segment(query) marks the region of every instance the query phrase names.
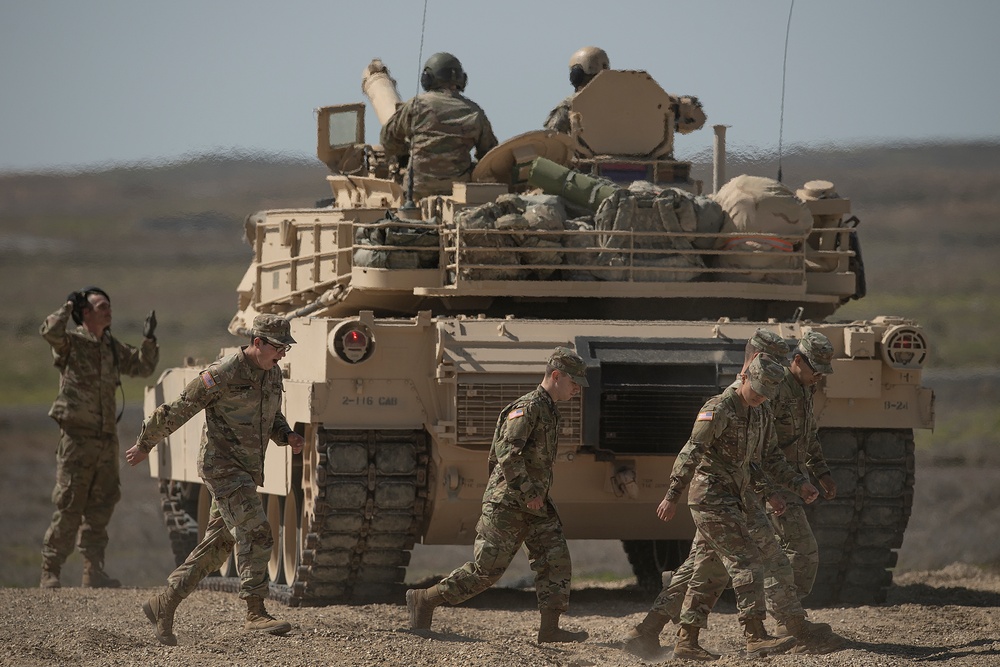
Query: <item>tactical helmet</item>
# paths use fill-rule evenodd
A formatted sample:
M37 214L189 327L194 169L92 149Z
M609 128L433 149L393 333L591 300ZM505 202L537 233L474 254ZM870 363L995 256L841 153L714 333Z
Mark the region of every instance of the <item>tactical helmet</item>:
M448 52L438 52L428 58L422 71L420 80L422 88L426 91L437 89L449 84L454 84L459 91L464 91L467 83L467 77L458 58Z
M588 46L577 50L571 57L569 62L570 74L570 81L574 88L578 89L585 85L601 71L609 69L610 65L607 53L599 47Z

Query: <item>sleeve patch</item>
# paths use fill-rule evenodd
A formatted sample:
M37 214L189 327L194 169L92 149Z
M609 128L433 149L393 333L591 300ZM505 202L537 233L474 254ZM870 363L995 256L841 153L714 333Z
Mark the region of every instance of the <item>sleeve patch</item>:
M713 421L714 411L708 411L703 411L698 414L696 421Z
M524 416L524 408L518 408L508 413L507 420L510 420Z
M209 371L204 371L199 375L206 389L210 389L216 386L216 382Z

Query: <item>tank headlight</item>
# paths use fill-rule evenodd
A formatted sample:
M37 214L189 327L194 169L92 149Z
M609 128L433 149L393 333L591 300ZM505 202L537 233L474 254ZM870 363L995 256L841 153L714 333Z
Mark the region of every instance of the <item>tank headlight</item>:
M375 347L374 337L369 327L357 321L346 321L336 326L330 334L328 340L328 346L331 354L349 364L355 364L367 360L372 354Z
M928 345L922 332L917 328L906 325L890 327L882 337L881 346L882 357L886 364L895 369L913 369L922 367L926 360L928 353Z

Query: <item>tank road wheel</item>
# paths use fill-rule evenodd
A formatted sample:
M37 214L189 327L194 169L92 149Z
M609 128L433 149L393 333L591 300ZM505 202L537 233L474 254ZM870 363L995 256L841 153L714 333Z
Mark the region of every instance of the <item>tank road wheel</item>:
M200 538L199 527L197 520L198 510L199 489L203 489L202 485L195 483L166 480L160 480L161 507L167 528L176 565L180 565L195 548Z
M303 486L316 490L306 495L303 506L301 565L296 568L287 603L291 605L324 604L359 600L381 599L398 592L413 547L423 523L427 491L427 435L422 431L347 431L319 430L316 439L315 468L311 480L303 479Z
M820 564L813 590L804 602L811 606L839 603L880 603L885 600L895 564L912 508L914 477L914 446L912 430L840 429L821 429L819 436L825 456L837 485L837 497L831 501L819 500L806 509L819 546Z
M268 563L268 574L271 582L284 583L282 568L283 564L282 557L282 541L281 537L282 527L282 497L274 494L262 495L266 515L272 538L272 546L271 553Z
M280 547L282 555L282 568L279 579L275 579L278 583L289 584L293 582L300 557L301 525L301 517L297 500L293 492L283 498L282 509L281 534Z
M644 592L658 594L663 586L661 576L664 571L676 569L686 559L691 547L691 540L623 540L622 544L637 580L639 586Z

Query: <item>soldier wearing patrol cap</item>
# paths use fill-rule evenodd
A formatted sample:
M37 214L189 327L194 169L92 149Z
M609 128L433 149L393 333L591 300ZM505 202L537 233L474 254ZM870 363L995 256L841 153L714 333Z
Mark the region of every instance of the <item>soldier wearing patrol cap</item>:
M557 347L549 357L542 382L536 389L505 407L499 415L489 456L490 478L484 494L482 514L477 526L473 560L456 569L439 583L429 588L407 590L406 597L411 629L430 629L434 608L446 602L455 606L487 589L501 577L522 545L526 546L530 565L535 574L535 586L541 622L537 638L540 643L583 641L589 635L585 632L572 632L559 628L559 616L568 609L571 575L571 562L560 519L549 495L553 479L552 468L557 452L557 438L560 416L555 404L575 397L587 386L585 361L567 347Z
M803 336L794 352L790 367L786 368L773 407L778 445L791 465L804 474L815 477L823 491L824 499L831 500L836 497L836 484L826 463L818 437L818 428L813 407L813 398L817 384L823 376L832 373L833 347L826 335L816 332L808 332ZM781 492L786 507L783 513L769 512L770 519L780 543L791 564L799 597L803 598L811 592L819 564L818 544L808 522L802 501L794 494ZM785 630L779 626L778 634Z
M775 483L797 492L809 503L819 494L805 476L790 467L773 444L773 417L766 403L776 396L783 376L783 367L770 356L757 354L740 377L740 382L707 402L697 417L691 437L676 459L667 493L657 509L658 518L667 522L674 517L681 492L690 485L688 503L698 531L689 558L677 571L688 573L682 580L671 580L663 589L644 620L625 637L625 649L646 658L656 658L659 650L658 636L668 620L680 621L673 657L714 661L718 656L699 646L699 630L707 626L707 617L726 584L728 573L736 592L739 619L744 628L747 656L759 657L787 651L797 640L810 652L827 652L839 639L826 625L807 622L794 589L790 567L773 536L758 494L764 489L772 494ZM789 636L774 639L764 630L765 604L765 573L768 581L767 598L772 613L788 630Z
M196 589L200 581L225 563L237 543L239 547L240 597L247 601L247 614L243 630L276 634L288 633L292 626L268 615L263 600L269 593L267 566L273 541L257 488L264 484L263 463L268 440L292 448L293 454L300 454L305 440L291 429L280 409L283 388L281 368L277 365L294 342L287 319L264 313L254 318L249 344L228 357L214 363L192 380L172 403L159 406L144 423L134 446L125 453L132 467L145 460L156 444L204 409L206 422L199 455L198 471L213 499L205 536L187 559L170 575L165 589L142 604L144 613L153 625L157 639L166 646L178 643L172 629L174 613L179 603Z

